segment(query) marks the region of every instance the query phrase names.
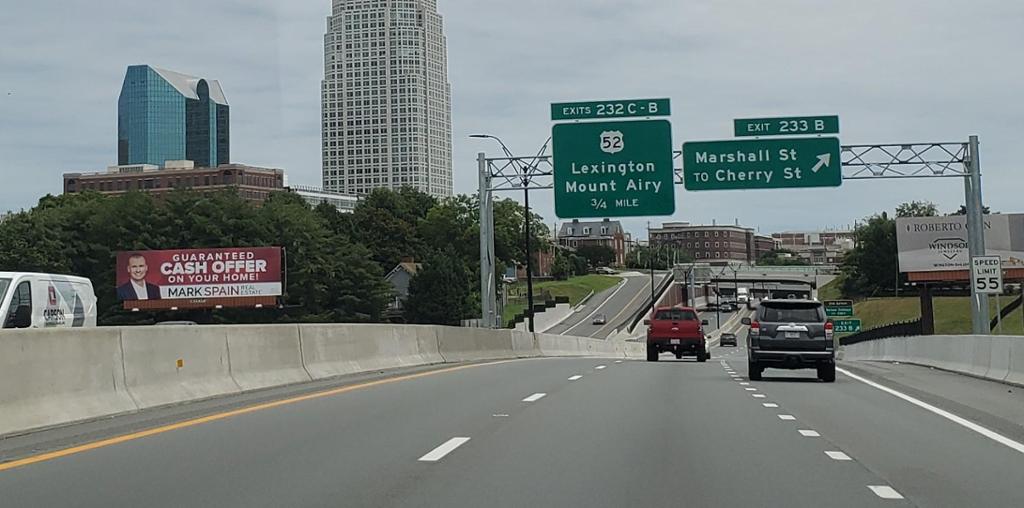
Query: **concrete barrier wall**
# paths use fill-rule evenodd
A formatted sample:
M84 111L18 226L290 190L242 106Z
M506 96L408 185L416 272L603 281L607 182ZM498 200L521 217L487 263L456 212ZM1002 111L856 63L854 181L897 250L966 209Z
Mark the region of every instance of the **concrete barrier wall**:
M226 327L227 348L230 360L229 364L231 377L241 390L253 390L310 381L311 379L303 364L300 345L299 326L292 324L284 325L254 325Z
M644 344L513 331L431 326L356 324L328 325L289 325L121 327L82 329L0 331L0 436L144 409L361 372L442 363L549 356L644 357Z
M423 326L365 325L305 325L300 328L303 362L312 379L321 379L360 372L427 364L442 363L446 360L439 352L436 327Z
M31 429L133 411L138 409L125 387L119 329L95 329L78 329L72 334L64 330L4 330L0 336L0 435Z
M474 361L504 358L516 358L517 354L513 349L512 330L491 330L479 328L462 328L446 327L440 329L438 337L440 355L448 362Z
M127 387L140 409L195 400L241 392L241 389L231 376L228 349L228 327L214 326L156 326L152 327L125 327L120 330L124 359L124 368Z
M977 377L1016 384L1024 386L1024 337L1010 336L975 336L971 335L945 336L931 336L899 337L864 342L844 347L844 360L892 361L930 366Z

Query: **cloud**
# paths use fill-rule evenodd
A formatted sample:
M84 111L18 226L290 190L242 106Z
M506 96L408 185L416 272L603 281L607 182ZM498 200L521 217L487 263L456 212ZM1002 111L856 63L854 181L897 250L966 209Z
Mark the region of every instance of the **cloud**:
M672 97L674 145L686 140L730 138L732 118L800 114L839 114L844 144L966 140L969 134L981 135L986 203L995 210L1020 211L1021 178L1015 159L1024 109L1017 95L1024 86L1024 68L1016 64L1024 39L1024 3L990 0L968 2L932 0L833 2L818 1L605 0L438 0L445 23L452 90L455 191L476 193L476 152L499 153L495 144L466 138L472 132L500 135L517 153L533 153L550 134L549 104L556 101L642 97ZM57 13L23 1L10 4L0 20L0 69L0 182L0 209L31 207L41 194L60 192L62 172L99 170L116 161L116 101L126 65L144 63L221 80L232 108L232 158L243 163L285 168L290 183L320 184L320 82L323 72L323 37L331 2L153 0L94 2L67 0ZM732 222L735 218L764 232L851 224L856 219L912 199L934 200L944 209L956 209L964 198L958 179L847 182L841 189L696 193L677 188L677 220ZM537 191L530 200L551 224L554 220L551 191ZM639 234L647 218L624 221Z

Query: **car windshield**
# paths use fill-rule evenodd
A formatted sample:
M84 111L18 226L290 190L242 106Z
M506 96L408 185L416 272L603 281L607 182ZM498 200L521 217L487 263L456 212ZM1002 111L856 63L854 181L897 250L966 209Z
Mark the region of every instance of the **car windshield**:
M773 303L769 304L763 304L764 310L762 320L768 322L815 322L823 320L820 310L820 305L809 303Z
M681 309L665 309L658 312L655 317L656 320L669 320L674 321L697 320L697 316L695 312L691 310Z
M2 302L6 296L6 292L11 283L11 279L5 278L0 278L0 302Z

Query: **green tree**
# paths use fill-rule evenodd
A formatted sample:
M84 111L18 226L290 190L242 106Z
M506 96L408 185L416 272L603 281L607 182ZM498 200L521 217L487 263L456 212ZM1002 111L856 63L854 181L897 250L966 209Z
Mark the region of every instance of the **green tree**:
M577 254L583 257L594 267L612 265L615 261L615 251L610 247L605 245L585 244L577 247Z
M471 273L455 252L448 250L430 258L410 281L408 296L403 304L405 318L409 323L458 326L462 320L473 316L473 306L470 301L471 291Z
M930 217L939 215L938 207L934 203L927 201L911 201L899 205L896 210L896 217Z
M494 210L495 258L510 266L516 263L525 263L525 242L524 223L525 209L521 204L511 199L495 200L493 204ZM531 212L531 249L536 251L549 244L550 230L541 216Z
M893 289L897 283L898 268L895 221L884 213L871 217L855 231L857 246L845 256L841 270L843 294L847 296L869 296Z
M565 280L573 275L573 265L570 260L570 256L565 253L559 248L555 253L555 258L551 270L551 276L557 280Z
M378 263L382 271L390 271L403 257L410 256L420 260L428 253L428 249L417 228L421 220L425 218L432 207L436 204L436 200L423 192L409 188L404 188L398 191L383 189L376 189L357 205L352 216L352 230L356 241L363 244L369 248L373 260Z

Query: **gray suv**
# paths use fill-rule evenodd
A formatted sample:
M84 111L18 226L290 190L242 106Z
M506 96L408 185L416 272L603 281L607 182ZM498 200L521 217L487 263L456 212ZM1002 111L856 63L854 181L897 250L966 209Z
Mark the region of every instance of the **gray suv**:
M826 382L835 382L835 354L836 348L832 324L827 318L823 304L819 301L788 299L784 300L764 300L758 305L753 320L744 317L743 323L750 325L747 341L748 365L748 378L759 381L765 368L793 369L816 368L818 378Z

